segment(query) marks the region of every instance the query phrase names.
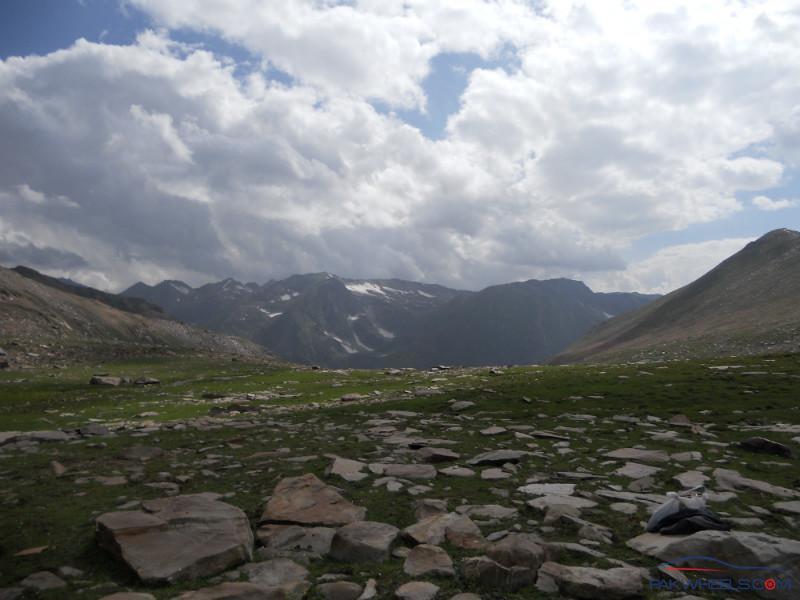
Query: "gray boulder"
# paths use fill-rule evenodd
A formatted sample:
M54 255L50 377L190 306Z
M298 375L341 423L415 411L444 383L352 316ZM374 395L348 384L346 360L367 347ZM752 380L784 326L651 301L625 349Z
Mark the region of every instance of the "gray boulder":
M432 600L438 593L440 587L428 582L413 581L405 584L396 589L395 596L401 600Z
M325 484L312 474L306 474L301 476L282 479L277 485L270 500L266 506L261 519L262 523L296 524L310 526L339 526L358 521L362 521L366 515L366 509L356 506L345 499L333 488Z
M532 584L536 578L536 571L529 568L520 566L506 567L486 556L480 556L466 559L461 564L461 569L464 579L485 588L513 591Z
M487 555L493 560L506 567L526 567L536 572L545 561L546 557L545 548L541 545L541 541L536 535L520 533L522 534L511 534L487 548Z
M168 584L179 581L214 575L252 558L253 536L247 516L240 509L218 500L216 494L196 494L144 501L142 511L122 511L103 514L96 519L96 538L99 546L129 566L143 582L150 584Z
M391 550L400 533L399 529L391 525L382 523L365 521L358 521L341 527L336 533L331 546L330 557L343 562L383 562L389 559Z
M455 575L452 560L445 550L437 546L425 544L421 544L412 548L405 560L403 569L406 574L415 577L426 575L437 576L446 576L450 577Z
M643 597L644 591L642 580L642 575L639 569L631 567L619 567L606 570L588 567L568 566L553 562L546 562L541 566L537 583L540 589L545 588L552 584L556 587L559 593L577 599L593 600L600 598L607 600L623 600Z
M256 532L256 536L259 542L263 547L263 553L270 557L289 556L295 554L301 556L310 556L325 557L330 551L331 543L336 532L334 528L318 527L303 527L295 525L282 525L268 524L260 527Z
M356 583L344 581L324 583L316 587L317 592L321 595L324 600L358 600L361 595L363 590L362 586Z
M116 387L122 384L122 380L120 377L116 377L99 375L91 376L90 383L91 385L111 387Z

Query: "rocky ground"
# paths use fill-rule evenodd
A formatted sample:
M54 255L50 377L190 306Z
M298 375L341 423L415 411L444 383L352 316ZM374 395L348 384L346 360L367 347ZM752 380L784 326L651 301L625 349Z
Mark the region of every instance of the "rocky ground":
M736 597L795 598L800 585L800 473L795 457L800 445L800 358L792 355L721 361L605 366L362 371L330 371L172 358L57 370L9 371L0 376L0 598L222 599L297 598L351 599L636 598ZM734 525L731 532L703 532L688 536L645 534L644 523L669 491L677 491L705 483L710 507ZM671 570L668 564L708 568L708 560L682 557L712 557L739 581L731 565L750 566L746 581L776 581L774 590L712 592L698 586L707 573Z

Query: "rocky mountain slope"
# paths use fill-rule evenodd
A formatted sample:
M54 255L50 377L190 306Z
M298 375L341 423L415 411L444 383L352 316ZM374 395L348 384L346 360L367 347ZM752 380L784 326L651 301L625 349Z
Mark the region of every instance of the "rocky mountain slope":
M556 358L555 362L601 361L743 354L800 350L800 232L780 228L754 241L694 282L640 309L602 323Z
M51 277L25 266L17 266L11 270L22 276L32 280L68 293L99 301L119 310L153 318L169 318L160 306L139 298L110 293L99 290L80 284L69 279Z
M560 351L595 325L613 316L643 305L657 297L638 294L606 294L593 292L583 283L567 279L555 279L543 281L534 280L489 287L477 293L460 296L434 311L424 319L420 335L388 358L392 363L422 367L437 363L469 365L494 364L530 364L545 361Z
M531 281L494 286L479 292L458 291L441 286L398 280L356 280L322 273L295 276L261 285L228 280L193 288L179 281L166 281L152 287L140 282L123 292L124 296L140 298L162 307L166 312L182 320L218 331L247 337L283 357L296 362L355 367L422 366L444 363L471 365L539 362L551 357L596 324L612 316L643 305L657 297L638 294L596 294L582 283L568 280Z
M110 306L103 298L110 295L87 288L73 288L57 282L41 282L8 269L0 268L0 345L11 355L11 364L20 363L28 364L52 360L90 358L108 359L112 357L154 353L183 352L221 353L248 356L265 356L263 349L251 342L230 336L213 333L164 318L152 318ZM124 302L131 306L137 305L129 299L121 298L112 302Z

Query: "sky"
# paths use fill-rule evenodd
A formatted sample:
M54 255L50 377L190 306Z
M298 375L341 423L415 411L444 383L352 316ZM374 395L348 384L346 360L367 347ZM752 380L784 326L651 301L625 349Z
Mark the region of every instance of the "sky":
M587 0L3 0L0 4L0 265L23 265L116 292L138 281L182 280L192 285L228 278L259 282L292 274L325 271L348 277L411 279L468 289L533 278L572 277L599 291L666 292L686 284L767 231L800 223L800 0L619 1Z

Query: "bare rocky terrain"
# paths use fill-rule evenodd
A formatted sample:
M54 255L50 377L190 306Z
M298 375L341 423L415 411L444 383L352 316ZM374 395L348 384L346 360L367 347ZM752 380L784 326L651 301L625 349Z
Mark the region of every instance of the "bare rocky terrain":
M800 574L800 472L796 465L800 431L797 397L800 363L796 355L725 361L577 367L457 368L373 371L324 370L180 359L103 364L104 380L90 384L91 367L7 372L0 377L2 432L0 436L0 598L207 599L317 598L332 599L668 598L729 597L795 598ZM732 529L671 536L645 532L645 523L667 494L704 484L709 505ZM715 568L727 563L728 577L762 589L714 592L715 575L675 568Z

